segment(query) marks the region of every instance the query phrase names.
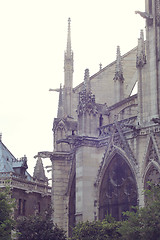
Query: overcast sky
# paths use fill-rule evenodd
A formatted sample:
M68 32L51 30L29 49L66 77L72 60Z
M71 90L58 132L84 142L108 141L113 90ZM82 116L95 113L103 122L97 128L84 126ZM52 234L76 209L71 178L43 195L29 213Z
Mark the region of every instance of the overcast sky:
M63 67L64 65L64 50L66 49L68 17L71 17L71 29L72 49L74 53L74 86L83 81L84 73L85 68L89 68L91 76L99 70L99 64L102 63L102 68L116 59L116 46L120 45L122 55L133 48L137 45L137 40L140 35L140 30L144 28L145 21L140 16L135 14L135 10L139 10L144 11L145 5L145 0L84 0L1 0L0 3L0 105L0 130L3 142L16 158L20 158L25 154L28 158L29 171L32 175L34 165L36 161L33 157L39 151L53 151L53 143L52 128L53 120L57 113L57 105L58 97L57 93L49 92L49 88L58 88L61 82L63 85L64 75Z

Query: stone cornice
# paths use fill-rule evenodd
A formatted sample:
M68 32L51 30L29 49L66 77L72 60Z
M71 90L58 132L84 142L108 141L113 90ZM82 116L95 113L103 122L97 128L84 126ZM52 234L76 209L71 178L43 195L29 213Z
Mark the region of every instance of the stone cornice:
M113 131L115 127L115 123L100 127L99 129L100 133L99 137L95 137L81 136L73 135L69 136L65 139L60 140L59 142L63 142L68 143L71 147L71 152L61 153L63 152L53 152L51 155L51 160L69 160L73 159L73 154L76 148L83 147L83 146L88 147L94 147L99 148L108 145L110 137L112 136ZM149 126L145 127L140 126L136 124L137 116L119 121L117 123L120 129L123 133L123 135L127 137L127 139L134 138L138 136L145 135L149 132L160 132L160 126L153 124ZM117 140L118 142L118 138L119 134L117 129L115 132L114 130L114 136Z
M10 187L13 189L18 189L23 190L27 193L37 193L45 195L43 196L47 196L51 195L51 187L44 183L39 181L28 181L24 179L20 178L17 178L10 176L10 178L6 177L1 177L1 182L0 187L4 187L5 185L5 181L7 181L9 180Z
M65 161L69 161L73 159L74 157L74 153L70 152L60 152L56 151L52 153L51 152L50 159L52 161L60 160Z

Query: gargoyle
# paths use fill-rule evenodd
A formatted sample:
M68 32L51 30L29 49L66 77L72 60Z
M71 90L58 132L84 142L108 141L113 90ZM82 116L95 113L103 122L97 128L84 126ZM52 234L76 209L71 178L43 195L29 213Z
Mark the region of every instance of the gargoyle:
M148 13L147 12L135 11L136 14L138 14L142 17L148 20L150 20L154 18Z

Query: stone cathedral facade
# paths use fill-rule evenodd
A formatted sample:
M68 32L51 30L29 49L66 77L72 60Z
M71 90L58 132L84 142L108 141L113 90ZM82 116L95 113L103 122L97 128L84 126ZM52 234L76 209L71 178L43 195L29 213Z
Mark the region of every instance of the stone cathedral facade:
M160 181L160 0L145 0L145 12L136 12L142 17L146 23L146 40L144 40L144 34L142 30L136 47L122 56L118 46L116 60L100 70L92 76L89 75L89 70L85 69L84 80L81 84L73 88L73 52L71 46L71 28L70 18L68 21L68 31L67 46L64 58L64 86L59 89L59 98L57 118L54 119L53 127L54 141L54 151L49 154L52 164L52 200L54 211L53 217L55 222L70 233L70 228L80 221L103 219L108 212L110 214L118 220L122 219L122 212L131 209L131 206L137 205L144 206L144 196L142 193L147 186L148 180L157 183ZM130 95L136 83L138 87L137 95Z

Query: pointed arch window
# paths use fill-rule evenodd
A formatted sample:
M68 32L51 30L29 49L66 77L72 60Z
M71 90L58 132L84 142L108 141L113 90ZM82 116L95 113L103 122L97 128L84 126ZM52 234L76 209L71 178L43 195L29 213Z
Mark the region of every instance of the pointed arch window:
M146 183L151 182L154 184L160 184L160 173L156 167L152 164L148 170L146 175L145 178L145 183L144 188L146 189L148 188L148 184Z
M149 167L147 172L145 176L144 187L144 189L150 189L151 186L147 183L150 182L155 185L160 184L160 173L157 168L154 164L150 163L149 165L151 166ZM145 205L147 201L147 196L145 195L144 201L145 199Z
M137 188L136 181L132 172L129 166L125 160L124 161L123 157L118 154L116 154L110 163L104 174L100 189L99 202L99 218L100 220L104 219L107 214L111 214L116 220L122 220L123 218L123 214L121 214L125 211L131 210L131 207L137 205Z

